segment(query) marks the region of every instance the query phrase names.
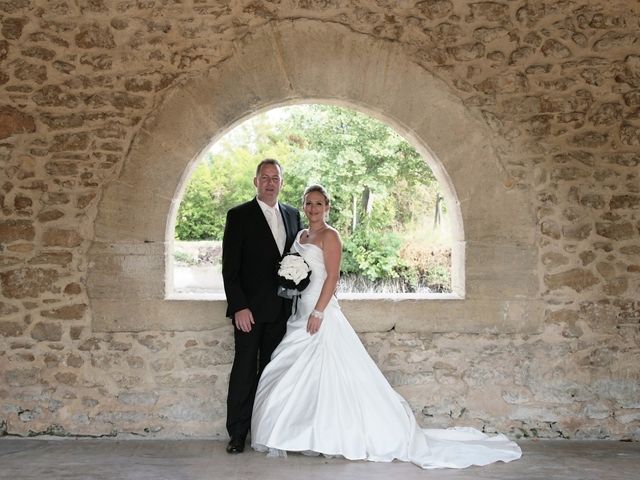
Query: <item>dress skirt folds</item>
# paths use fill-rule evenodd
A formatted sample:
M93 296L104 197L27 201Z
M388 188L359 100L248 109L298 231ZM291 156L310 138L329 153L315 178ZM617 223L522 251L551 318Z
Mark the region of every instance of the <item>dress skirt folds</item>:
M320 330L314 336L306 332L307 318L314 307L326 276L322 250L314 244L300 244L298 235L293 248L300 253L312 269L311 283L303 292L295 312L288 321L286 334L260 378L254 405L251 430L251 442L254 449L260 451L285 451L339 455L351 460L361 459L384 462L396 460L412 462L423 468L463 468L472 465L484 465L498 461L508 462L521 457L520 447L503 435L489 436L473 428L423 429L419 427L409 405L390 385L369 355L340 309L337 299L333 297L326 309Z

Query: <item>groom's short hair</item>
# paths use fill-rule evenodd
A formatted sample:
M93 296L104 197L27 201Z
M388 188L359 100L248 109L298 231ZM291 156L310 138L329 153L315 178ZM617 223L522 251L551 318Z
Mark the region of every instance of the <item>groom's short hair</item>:
M256 172L256 177L260 175L261 168L265 165L273 165L277 167L279 170L282 177L283 175L283 169L281 165L277 160L269 158L267 158L263 160L257 165Z

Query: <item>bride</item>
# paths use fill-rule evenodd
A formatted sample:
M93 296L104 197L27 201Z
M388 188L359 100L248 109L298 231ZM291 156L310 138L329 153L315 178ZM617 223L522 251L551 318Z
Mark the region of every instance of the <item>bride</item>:
M334 294L339 277L341 250L339 233L325 222L330 205L329 197L323 186L313 185L304 191L303 206L310 228L299 232L293 247L306 261L312 269L311 282L301 295L295 312L288 320L286 334L260 378L254 405L251 428L252 448L284 456L286 451L342 456L346 458L385 462L394 460L409 461L423 468L463 468L473 465L484 465L498 461L508 462L520 458L521 449L503 435L488 436L473 428L420 429L408 403L394 391L365 349L342 312Z

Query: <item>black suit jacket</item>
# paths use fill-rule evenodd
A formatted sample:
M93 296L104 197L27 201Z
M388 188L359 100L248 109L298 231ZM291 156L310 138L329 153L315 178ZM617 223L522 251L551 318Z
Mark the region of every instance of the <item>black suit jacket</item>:
M233 319L234 313L247 307L251 310L256 323L274 322L282 318L282 310L290 307L290 302L277 295L277 271L281 256L270 228L256 198L252 200L228 210L223 240L222 269L225 291L228 303L226 315ZM286 240L284 252L288 252L297 234L302 228L299 210L279 202L279 206L286 232Z

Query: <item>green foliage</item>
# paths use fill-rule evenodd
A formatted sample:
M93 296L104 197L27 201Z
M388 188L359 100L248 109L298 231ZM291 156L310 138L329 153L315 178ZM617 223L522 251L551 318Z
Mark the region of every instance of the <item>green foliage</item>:
M285 166L290 155L291 149L283 137L282 124L273 125L263 116L259 116L243 124L221 139L205 161L197 167L187 187L178 212L175 233L177 240L222 240L227 210L252 198L256 194L253 182L256 165L264 158L276 158ZM286 192L292 189L286 185L281 198L286 202ZM298 197L293 205L301 205Z
M215 181L213 173L205 162L197 167L188 185L178 212L175 233L177 239L203 240L212 238L220 227L220 222L224 223L224 218L220 218L216 209L214 190Z
M397 197L410 197L414 186L435 183L435 179L430 169L414 148L386 125L364 114L335 106L311 105L303 109L295 110L286 122L286 128L290 133L288 137L294 161L286 181L294 177L302 184L321 183L330 191L334 200L333 207L332 224L344 234L354 233L370 214L372 205L394 195L396 202L404 200ZM375 228L390 227L406 223L405 212L398 210L382 226L379 221ZM399 180L407 187L402 194L396 187Z
M396 278L398 274L397 270L400 265L399 253L401 242L399 237L391 232L382 232L371 230L360 229L346 239L343 246L344 253L341 266L344 273L353 273L361 275L372 281L381 279Z
M439 291L451 291L451 279L450 270L447 265L438 264L440 265L433 265L427 272L426 279L426 283Z
M180 264L191 265L189 266L197 265L197 261L193 256L186 252L180 251L176 251L173 255L176 262L176 263Z
M259 115L235 129L223 138L205 161L197 167L186 189L177 217L175 236L181 240L222 240L227 209L254 197L255 189L252 182L257 164L264 158L276 158L283 165L285 182L280 198L283 202L300 207L302 190L309 184L322 183L332 195L332 206L328 220L340 233L344 241L343 272L360 275L374 282L402 277L411 289L428 279L424 267L401 255L402 245L419 237L431 220L424 215L434 208L438 185L429 167L413 147L386 125L368 116L355 111L328 105L304 105L280 110L277 120L268 114ZM430 279L443 281L441 273L432 273Z

